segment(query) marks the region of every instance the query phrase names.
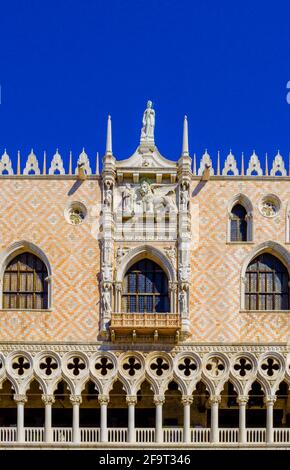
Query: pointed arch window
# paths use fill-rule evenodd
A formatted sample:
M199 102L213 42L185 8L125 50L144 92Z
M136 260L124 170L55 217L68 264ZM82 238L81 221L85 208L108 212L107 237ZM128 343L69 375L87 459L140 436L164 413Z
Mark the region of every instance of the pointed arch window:
M48 275L47 269L44 263L40 258L33 254L28 252L25 252L18 255L11 260L5 269L3 283L3 308L24 309L44 309L48 308L48 284L46 279Z
M169 312L170 310L168 291L168 279L161 267L154 262L148 259L144 259L134 264L127 272L123 281L122 308L122 312L139 313L156 313Z
M234 205L231 211L230 234L230 240L234 242L239 242L248 241L248 230L247 213L246 209L239 203Z
M288 270L278 258L268 253L263 253L252 260L248 266L246 271L245 302L245 308L248 310L289 310L289 277Z

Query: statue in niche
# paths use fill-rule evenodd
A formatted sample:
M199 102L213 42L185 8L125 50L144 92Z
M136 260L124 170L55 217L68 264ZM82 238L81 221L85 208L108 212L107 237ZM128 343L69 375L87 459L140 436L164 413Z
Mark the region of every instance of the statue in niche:
M105 283L102 292L102 307L105 314L107 314L111 313L111 299L110 290L110 286L106 284Z
M182 190L180 193L180 198L181 210L186 211L188 210L189 195L187 190Z
M142 122L143 126L141 130L141 142L154 142L154 136L155 116L155 112L153 108L152 107L152 101L149 100L147 103L147 107L145 111L144 112Z
M180 311L180 313L187 313L187 294L186 290L182 289L179 293Z
M104 202L106 207L107 206L109 208L111 207L112 201L112 191L111 189L107 189L105 192L105 197Z

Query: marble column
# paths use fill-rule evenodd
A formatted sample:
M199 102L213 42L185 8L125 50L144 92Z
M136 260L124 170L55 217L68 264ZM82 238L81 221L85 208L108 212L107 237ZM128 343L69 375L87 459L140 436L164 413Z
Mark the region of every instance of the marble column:
M25 437L24 418L24 406L27 401L27 399L26 395L16 394L15 393L14 398L14 399L17 404L17 442L24 443L25 441Z
M105 395L100 395L99 394L98 399L100 406L100 441L103 442L108 442L108 437L107 418L107 411L109 400L109 396Z
M47 442L53 442L52 421L52 406L55 401L54 395L42 395L42 400L45 406L45 422L44 437L44 441Z
M155 442L160 443L164 442L163 441L163 430L162 426L163 422L162 413L162 408L165 401L165 397L162 395L155 395L154 398L154 402L156 407L155 424Z
M135 420L135 406L137 402L137 397L135 396L126 396L126 401L128 405L128 430L127 441L131 443L135 443L136 441Z
M184 407L184 411L183 430L183 442L188 443L191 441L190 430L190 409L191 405L193 402L193 397L191 396L183 396L182 398L182 402Z
M70 398L73 408L73 428L72 432L73 436L73 440L72 438L73 443L80 443L80 439L79 418L79 409L82 402L82 398L81 395L71 395Z
M264 398L264 402L266 405L266 440L267 444L272 444L274 440L273 423L273 410L274 404L276 400L276 396L267 396Z
M219 418L218 420L219 404L221 397L219 396L212 396L210 397L211 411L211 442L214 443L218 443L219 441Z
M239 405L239 442L242 443L246 443L247 441L246 419L246 406L248 401L248 397L246 396L240 396L236 399Z

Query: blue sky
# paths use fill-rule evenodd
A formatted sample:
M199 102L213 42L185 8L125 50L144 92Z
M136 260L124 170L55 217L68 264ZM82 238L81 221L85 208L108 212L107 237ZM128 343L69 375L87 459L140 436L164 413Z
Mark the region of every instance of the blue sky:
M148 98L153 100L156 116L155 140L161 153L168 158L176 159L180 156L183 114L188 114L191 152L200 156L206 147L213 157L219 149L224 157L231 149L238 158L243 150L247 159L254 148L263 162L265 151L272 157L279 149L283 156L289 156L290 106L286 101L287 83L290 79L290 3L286 1L142 0L52 0L48 1L10 0L0 4L0 72L1 94L0 117L0 154L6 148L11 157L15 158L17 150L21 150L23 163L32 146L41 162L44 148L51 158L57 146L65 161L71 148L75 161L83 146L93 159L97 151L104 154L107 113L112 114L114 155L120 159L128 157L138 145L142 115Z

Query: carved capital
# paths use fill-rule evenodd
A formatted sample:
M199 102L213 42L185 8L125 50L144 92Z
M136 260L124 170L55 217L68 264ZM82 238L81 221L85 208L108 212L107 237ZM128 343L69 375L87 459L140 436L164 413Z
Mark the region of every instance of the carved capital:
M216 404L220 403L221 399L221 396L217 395L212 395L211 397L210 395L209 401L210 405Z
M274 395L269 395L264 397L264 404L267 406L274 405L274 404L276 401L277 397Z
M155 395L154 397L154 401L155 405L163 405L165 401L165 396L163 395Z
M176 292L177 290L177 283L175 282L169 281L168 287L170 292Z
M249 397L247 396L241 395L237 397L237 403L242 405L246 405L248 403Z
M27 401L27 396L23 394L15 394L13 397L15 402L18 404L19 403L24 405Z
M121 292L122 290L122 283L120 282L115 282L115 288L116 292Z
M126 397L126 401L128 405L136 405L137 401L137 397L132 395L133 396L129 395L127 396Z
M99 404L102 405L108 405L109 401L110 401L110 397L107 395L99 395L98 398Z
M80 406L82 402L82 398L81 395L70 395L70 400L73 406L75 405L79 405Z
M55 403L55 399L54 395L42 395L42 397L41 398L45 406L46 405L53 405L54 401Z
M186 405L191 405L193 402L193 397L190 395L183 395L181 400L183 405L185 406Z

